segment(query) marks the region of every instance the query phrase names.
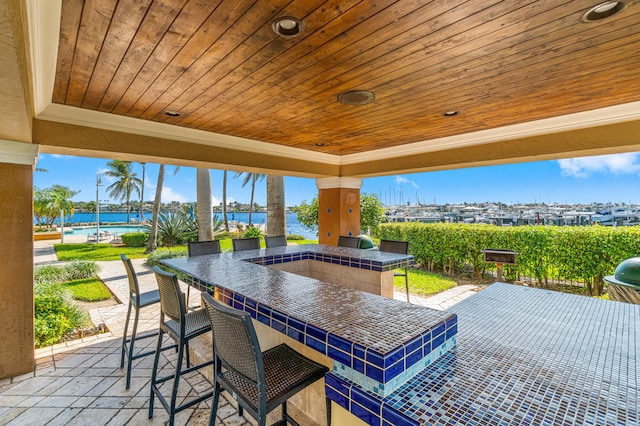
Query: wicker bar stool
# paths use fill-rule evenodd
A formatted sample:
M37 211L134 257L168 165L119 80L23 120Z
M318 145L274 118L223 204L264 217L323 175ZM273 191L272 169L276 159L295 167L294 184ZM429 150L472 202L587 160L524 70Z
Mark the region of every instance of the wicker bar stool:
M207 293L203 293L203 304L209 315L213 334L213 349L215 365L214 381L215 387L209 424L213 426L216 418L219 395L224 389L238 401L240 416L245 409L261 426L266 424L267 413L281 405L283 418L276 424L281 425L288 424L299 425L287 414L286 401L301 390L325 376L329 369L303 356L284 343L261 353L255 330L249 313L226 306L214 299ZM331 417L330 401L326 398L328 425Z
M149 333L139 336L137 335L137 331L140 309L160 302L160 295L158 290L153 290L143 293L140 292L137 275L130 260L122 253L121 258L126 270L129 284L129 301L122 342L121 353L121 363L120 368L124 368L125 356L127 360L126 389L130 388L131 371L133 361L142 357L153 354L154 350L142 352L134 355L134 346L136 341L150 338L156 336L158 332ZM128 328L132 309L135 309L133 325L131 336L128 338Z
M384 240L384 239L380 241L380 245L379 250L382 252L388 252L400 254L408 254L409 243L404 241L400 241ZM405 265L404 269L404 273L394 271L394 277L399 276L405 278L405 283L407 302L409 302L408 275L408 269Z
M265 244L266 248L279 247L287 246L287 241L286 236L282 235L280 236L266 236L265 239Z
M160 293L161 312L157 346L152 372L148 419L153 418L154 398L157 394L158 399L169 414L169 426L173 426L175 414L185 409L212 397L213 391L203 393L176 407L176 402L180 376L213 364L213 359L194 366L190 366L188 347L189 340L211 331L211 327L207 312L203 309L187 311L184 294L180 289L176 275L165 272L156 266L154 268ZM165 332L178 346L178 355L175 373L162 377L157 377L160 350ZM159 385L169 380L174 380L169 401L162 395ZM183 369L182 365L186 350L187 368Z
M259 238L256 237L252 238L240 238L232 239L233 249L234 252L239 251L249 250L260 249L260 245Z
M359 248L360 241L361 240L356 237L344 236L339 236L338 243L338 247L355 248Z
M220 240L206 240L202 241L188 242L188 257L192 257L197 256L213 254L221 254ZM189 307L189 303L190 291L191 286L189 285L187 286L186 299L187 307Z

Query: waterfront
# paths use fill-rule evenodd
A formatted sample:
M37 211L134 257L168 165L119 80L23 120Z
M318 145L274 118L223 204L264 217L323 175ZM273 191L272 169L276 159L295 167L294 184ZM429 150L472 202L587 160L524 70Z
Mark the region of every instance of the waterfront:
M286 224L287 234L294 234L301 235L308 239L317 239L317 232L309 230L301 225L298 221L295 213L286 213ZM65 216L64 223L65 227L79 227L83 225L95 225L96 218L94 213L84 212L75 212L73 217ZM104 212L100 211L100 222L101 226L107 224L121 224L127 222L127 216L126 212ZM248 212L234 212L228 214L228 220L246 225L248 222ZM264 212L252 212L252 223L256 225L266 225L267 221L267 214ZM139 220L134 211L130 216L131 220L131 224L138 224ZM151 212L145 212L144 219L150 221L152 217ZM222 215L216 211L213 216L217 216L218 220L222 220ZM57 219L55 223L58 227L61 220Z

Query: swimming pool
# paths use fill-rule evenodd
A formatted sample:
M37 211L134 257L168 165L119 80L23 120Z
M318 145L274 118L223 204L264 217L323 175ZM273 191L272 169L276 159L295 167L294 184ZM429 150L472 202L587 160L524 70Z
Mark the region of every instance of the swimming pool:
M148 227L137 225L118 225L106 225L99 227L101 233L106 232L119 235L126 233L137 232L148 232L150 231ZM71 233L65 228L65 235L78 235L83 236L94 235L96 232L96 226L91 227L75 228L71 228Z

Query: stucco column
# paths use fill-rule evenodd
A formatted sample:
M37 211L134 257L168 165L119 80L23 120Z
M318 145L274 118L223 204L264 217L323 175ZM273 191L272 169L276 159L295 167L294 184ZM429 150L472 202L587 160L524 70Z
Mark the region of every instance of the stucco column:
M335 177L333 178L320 178L315 181L319 191L318 198L319 204L318 221L319 244L337 245L339 235L350 236L356 236L360 234L360 189L362 185L362 178Z
M0 330L0 379L17 376L34 370L34 305L33 272L33 167L36 158L37 146L31 144L0 140L0 229L2 233L2 244L0 244Z

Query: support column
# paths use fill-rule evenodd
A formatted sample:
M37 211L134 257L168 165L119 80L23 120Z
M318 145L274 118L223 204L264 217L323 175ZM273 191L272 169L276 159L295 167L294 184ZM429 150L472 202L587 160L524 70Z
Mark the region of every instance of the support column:
M37 153L37 145L0 140L0 230L2 230L2 243L0 249L0 312L1 319L0 324L0 379L17 376L34 370L34 297L33 274L33 167Z
M315 181L319 191L318 198L319 203L318 220L318 236L320 244L337 245L339 235L350 236L356 236L360 234L360 189L362 185L362 178L336 177L334 178L320 178Z

